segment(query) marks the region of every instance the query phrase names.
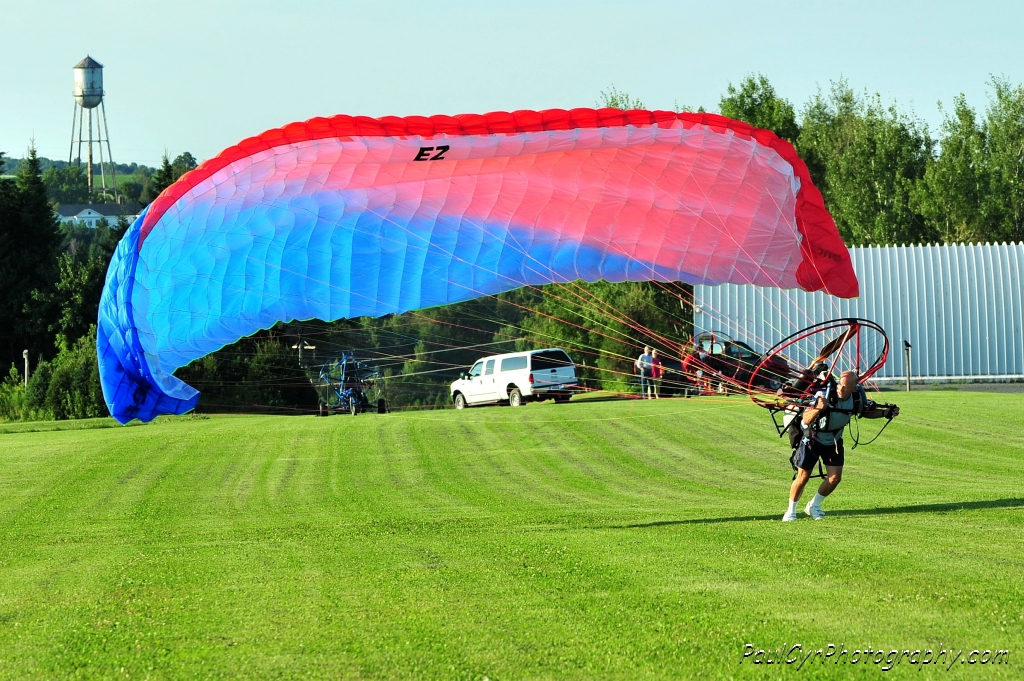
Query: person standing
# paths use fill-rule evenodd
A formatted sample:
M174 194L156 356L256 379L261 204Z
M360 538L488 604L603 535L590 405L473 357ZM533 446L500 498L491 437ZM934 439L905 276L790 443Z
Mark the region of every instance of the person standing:
M635 368L639 376L641 393L642 398L650 399L648 393L649 388L651 381L651 374L653 363L653 358L650 346L645 346L643 352L634 363Z
M660 399L660 389L664 373L664 368L657 349L653 349L651 355L652 355L651 366L651 391L654 399Z
M695 340L693 342L693 351L687 352L687 345L682 346L681 357L681 369L683 373L693 384L696 394L702 395L711 393L710 382L707 377L708 359L707 351L703 344Z
M895 405L877 404L867 398L857 373L853 371L843 371L838 384L830 377L824 389L816 393L813 407L806 408L799 417L803 436L794 453L793 462L797 470L790 490L789 507L782 519L784 523L797 520L797 504L816 464L820 460L825 464L826 474L813 498L805 507L805 512L815 520L822 520L826 515L819 504L834 491L841 481L844 463L843 431L854 415L860 418L893 418L899 414L899 408Z

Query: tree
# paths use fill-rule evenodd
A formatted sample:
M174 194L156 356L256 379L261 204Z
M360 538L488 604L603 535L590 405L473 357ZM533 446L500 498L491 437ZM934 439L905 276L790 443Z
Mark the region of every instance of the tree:
M895 106L883 107L879 96L859 96L843 81L834 82L827 97L819 92L804 109L797 147L835 220L840 233L848 245L879 245L924 242L934 238L912 198L916 185L923 177L934 146L926 126L918 120L899 112Z
M156 196L151 194L152 190L150 186L152 177L155 171L145 166L138 166L131 175L131 179L126 179L122 187L122 193L131 200L144 205L149 203Z
M987 238L992 241L1015 241L1024 240L1024 86L1018 85L1014 86L1004 79L993 78L991 82L995 94L988 110L983 130L988 154L988 173L987 194L983 203L987 229Z
M618 90L613 84L607 92L601 90L597 105L601 107L615 108L624 110L637 109L646 109L645 105L639 99L630 97L626 92Z
M55 276L54 256L60 237L57 219L48 200L36 150L30 146L27 157L21 162L14 184L4 180L0 193L0 260L4 264L1 285L4 294L0 297L0 318L6 321L1 325L7 333L1 332L0 362L20 361L22 349L29 349L32 356L53 354L53 346L46 332L51 310L40 308L36 303L38 295L51 291Z
M197 161L191 153L186 151L175 158L172 164L175 181L187 172L195 169L198 165Z
M677 356L682 343L692 335L692 310L688 304L680 305L681 296L669 289L653 282L634 282L612 283L602 281L591 284L580 282L547 285L533 291L528 304L535 312L527 312L519 323L524 338L516 344L519 350L556 346L564 348L580 363L579 374L593 386L616 391L627 390L633 374L633 361L644 344L656 345L665 356ZM521 290L506 295L517 297L524 295ZM676 290L684 296L686 290Z
M150 203L155 199L168 187L174 182L176 178L174 169L170 161L167 153L165 152L162 158L161 166L151 177L141 196L142 203L146 204Z
M43 174L42 178L49 200L54 203L61 204L88 203L90 199L88 188L88 181L83 167L71 165L59 170L55 165L50 165Z
M16 182L22 197L22 227L26 230L24 244L27 248L24 254L29 256L34 265L46 260L59 241L59 223L50 205L40 167L40 162L33 145L28 150L28 158L23 161L16 176Z
M20 227L20 194L14 181L6 178L0 178L0 291L4 291L6 295L0 296L0 367L5 366L16 358L15 351L17 336L15 332L15 323L19 316L22 302L18 296L20 289L18 255L13 243L18 238L16 234ZM0 164L4 161L3 153L0 153Z
M116 227L111 228L105 219L101 219L95 228L70 228L58 260L59 273L49 305L59 311L57 318L50 324L48 331L55 335L57 348L67 348L88 333L98 316L98 309L108 266L118 242L126 230L128 222L121 217Z
M928 164L924 178L915 197L921 212L940 239L946 243L1015 241L1024 239L1024 87L992 78L993 97L982 121L962 94L955 98L953 112L943 120L940 151Z
M198 164L193 155L186 151L179 155L171 162L165 150L160 168L148 178L148 182L144 182L144 187L140 194L140 202L144 204L150 203L162 192L187 172L196 168ZM136 175L141 174L137 171Z
M234 343L176 370L177 377L200 390L202 394L198 409L202 411L250 411L256 407L268 408L281 413L294 413L295 409L312 409L316 404L316 394L305 369L299 365L297 356L280 337L280 329L286 325L279 325L273 329L262 331Z
M727 87L727 91L720 101L720 111L723 116L743 121L756 127L771 130L779 136L792 142L796 142L800 132L792 104L778 96L766 76L759 74L755 75L751 74L746 77L737 89L730 83Z
M990 182L985 131L978 125L975 111L968 104L962 93L954 101L953 113L942 122L941 150L938 157L928 163L923 179L915 193L915 201L931 229L943 243L958 243L980 241L987 235L984 207Z
M139 202L145 189L145 185L143 183L133 179L128 179L121 182L120 191L122 196L124 196L128 201L137 203Z

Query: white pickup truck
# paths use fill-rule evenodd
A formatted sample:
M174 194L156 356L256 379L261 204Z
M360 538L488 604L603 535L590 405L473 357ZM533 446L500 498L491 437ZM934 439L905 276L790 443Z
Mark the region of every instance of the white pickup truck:
M482 358L475 363L469 371L451 384L450 391L456 410L472 405L506 403L514 407L521 406L525 401L551 399L557 402L567 402L573 393L578 391L578 382L573 361L565 351L558 347L539 350L505 354Z

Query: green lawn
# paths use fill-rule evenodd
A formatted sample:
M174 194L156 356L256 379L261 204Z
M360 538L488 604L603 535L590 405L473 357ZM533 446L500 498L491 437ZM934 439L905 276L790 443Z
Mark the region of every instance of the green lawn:
M848 453L847 478L825 505L826 520L781 524L791 474L786 453L763 412L738 398L526 405L522 407L333 417L184 417L121 429L101 420L74 424L0 424L0 678L408 678L412 679L769 678L797 670L741 663L744 646L865 649L1009 649L1009 665L911 666L905 659L887 675L903 678L1024 678L1024 494L1021 467L1024 444L1024 395L922 392L893 394L905 411L876 444ZM799 671L800 678L885 676L880 666L812 662Z

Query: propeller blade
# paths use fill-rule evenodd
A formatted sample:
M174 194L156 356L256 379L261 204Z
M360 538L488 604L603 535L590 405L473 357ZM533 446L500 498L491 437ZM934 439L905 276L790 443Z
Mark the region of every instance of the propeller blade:
M820 362L824 362L827 358L840 349L857 333L858 328L858 324L852 324L844 333L830 341L820 350L819 355L808 367L812 367Z

